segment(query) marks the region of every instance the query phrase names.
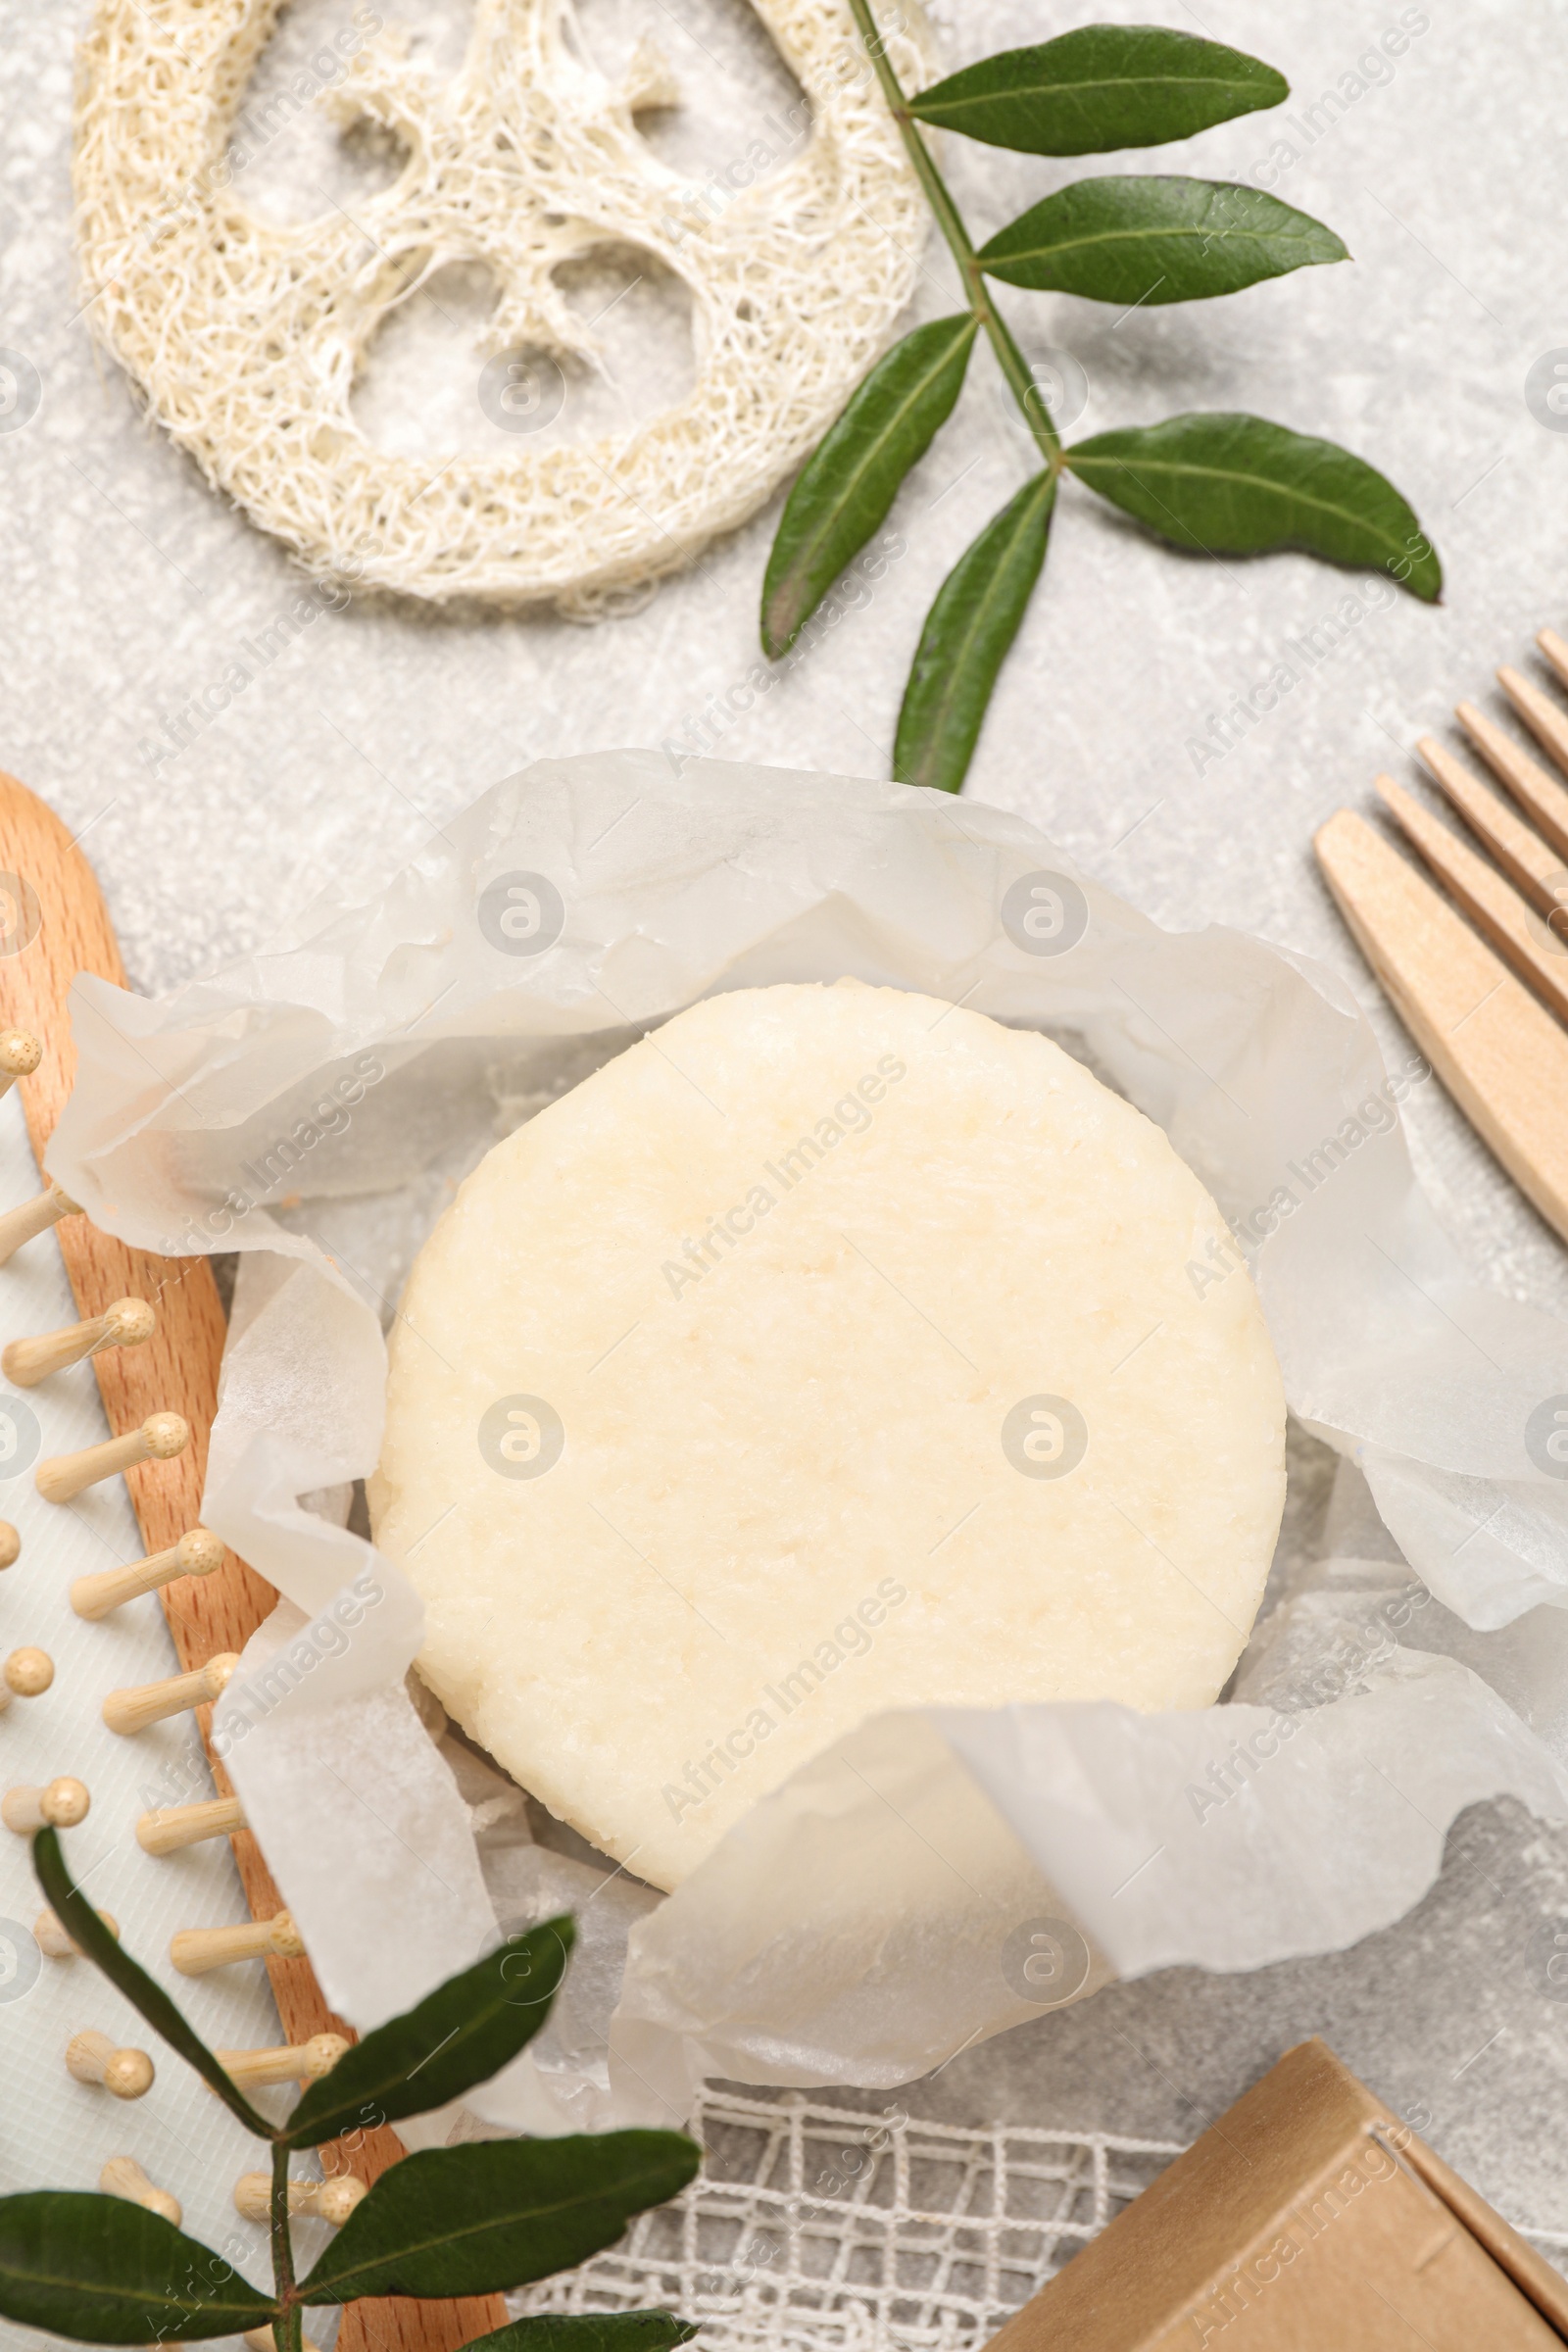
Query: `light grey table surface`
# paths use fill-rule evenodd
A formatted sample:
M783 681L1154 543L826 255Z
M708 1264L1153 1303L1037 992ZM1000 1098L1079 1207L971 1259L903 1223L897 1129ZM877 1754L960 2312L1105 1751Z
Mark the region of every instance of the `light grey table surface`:
M1559 128L1563 7L1553 1L1278 0L1040 6L974 0L948 19L954 61L1101 17L1158 18L1257 49L1290 74L1294 122L1254 115L1151 159L1153 168L1242 176L1283 137L1297 149L1275 189L1341 231L1355 258L1209 304L1117 314L1065 297L1008 299L1030 354L1069 350L1088 379L1081 432L1195 408L1247 409L1347 442L1396 477L1443 553L1448 586L1436 612L1401 596L1373 611L1224 759L1200 764L1190 746L1358 584L1297 556L1239 565L1176 557L1072 489L1060 502L1047 574L999 691L967 790L1030 816L1094 873L1172 927L1228 921L1319 956L1349 975L1390 1049L1406 1050L1314 873L1312 829L1343 803L1367 808L1376 771L1413 778L1412 743L1469 694L1495 710L1494 664L1535 668L1533 631L1568 619L1563 522L1568 442L1526 407L1527 370L1568 337L1568 159ZM255 945L324 882L382 883L444 816L535 757L671 740L755 662L757 593L777 503L628 617L597 626L366 599L315 625L178 758L151 763L164 717L213 678L290 595L290 566L137 412L124 380L89 340L71 252L70 148L74 16L2 0L0 342L28 356L42 383L37 415L0 437L1 758L85 836L137 987L158 990ZM1543 1992L1540 1922L1568 1911L1568 1838L1508 1809L1477 1808L1454 1829L1442 1882L1407 1920L1349 1952L1230 1979L1179 1971L1109 1991L961 2057L908 2097L915 2112L1188 2136L1297 2037L1319 2031L1513 2218L1568 2230L1568 2011ZM921 613L960 548L1024 476L1026 454L982 353L956 419L913 475L895 516L908 546L872 596L723 738L725 757L879 777ZM734 0L583 0L581 37L611 66L645 24L674 61L689 102L649 133L694 184L724 164L791 87ZM1476 1269L1507 1293L1568 1311L1568 1258L1432 1084L1407 1108L1414 1152L1441 1213ZM457 277L412 307L373 355L357 412L368 430L440 459L491 432L474 401L476 288ZM652 288L628 305L612 382L571 388L562 431L659 407L682 379L679 305ZM255 202L299 217L386 173L323 130L299 130L256 166ZM973 148L951 155L955 185L985 234L1079 169ZM1300 1445L1289 1540L1309 1545L1326 1499L1325 1457ZM952 270L932 246L913 316L952 306ZM347 4L302 0L276 41L301 44ZM452 47L460 22L413 1L383 8ZM1390 71L1355 69L1400 23L1413 37ZM1338 115L1300 116L1326 90L1349 94Z

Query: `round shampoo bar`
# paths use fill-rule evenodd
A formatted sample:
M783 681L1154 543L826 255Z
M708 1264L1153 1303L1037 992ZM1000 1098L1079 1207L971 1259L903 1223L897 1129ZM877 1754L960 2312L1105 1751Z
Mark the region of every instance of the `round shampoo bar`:
M1246 1642L1263 1590L1284 1498L1284 1394L1259 1304L1214 1204L1160 1130L1050 1041L912 993L848 983L739 991L704 1000L619 1055L492 1150L464 1185L419 1253L392 1338L385 1445L370 1495L377 1541L417 1586L427 1609L421 1672L458 1722L550 1810L656 1886L676 1886L745 1810L860 1720L891 1707L1112 1699L1146 1711L1212 1703Z

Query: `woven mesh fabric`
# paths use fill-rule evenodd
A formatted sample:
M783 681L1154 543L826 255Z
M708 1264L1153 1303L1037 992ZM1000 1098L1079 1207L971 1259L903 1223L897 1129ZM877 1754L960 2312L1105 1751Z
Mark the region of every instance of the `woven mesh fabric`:
M700 2324L703 2343L730 2352L796 2345L816 2352L883 2352L884 2347L964 2348L982 2343L1180 2150L1180 2143L1010 2126L981 2128L909 2121L892 2100L876 2112L819 2104L798 2093L771 2100L709 2087L689 2127L709 2151L703 2174L674 2204L640 2218L617 2247L515 2299L517 2312L587 2312L667 2307Z
M1185 2143L1007 2125L975 2128L910 2120L893 2100L875 2111L816 2103L799 2092L768 2099L708 2086L689 2127L709 2152L703 2173L672 2205L640 2217L617 2246L511 2299L515 2315L668 2308L699 2325L701 2345L724 2352L972 2352L1148 2184ZM1524 2232L1558 2268L1568 2268L1568 2232Z
M393 26L371 37L318 94L342 121L368 120L400 142L407 159L393 186L299 226L270 224L243 201L244 143L268 132L241 121L246 88L283 0L100 0L79 62L74 187L84 314L135 381L150 413L257 523L286 542L310 568L422 597L552 602L568 616L589 619L695 557L709 538L748 517L815 443L883 347L914 282L927 224L922 198L842 0L754 0L757 13L811 105L811 134L796 157L760 174L743 151L705 203L638 136L635 115L676 96L666 63L648 42L613 88L570 39L568 0L477 0L465 64L447 79L411 58ZM697 378L687 399L626 431L543 447L522 436L494 455L454 455L443 465L378 450L356 425L350 400L367 349L390 315L449 263L484 264L499 288L481 350L540 353L553 369L597 368L603 353L558 282L566 266L625 249L685 282L691 298ZM928 42L904 10L889 52L907 85L930 78Z

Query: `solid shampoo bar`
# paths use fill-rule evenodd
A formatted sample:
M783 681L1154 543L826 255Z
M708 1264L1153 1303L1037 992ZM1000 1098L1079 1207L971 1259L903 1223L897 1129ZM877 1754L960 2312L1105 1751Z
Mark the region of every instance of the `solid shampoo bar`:
M371 1495L377 1541L418 1586L428 1617L420 1669L456 1719L550 1809L655 1885L675 1886L743 1811L859 1719L893 1706L1111 1698L1148 1710L1212 1702L1249 1637L1284 1501L1283 1395L1260 1307L1212 1201L1161 1131L1046 1039L912 993L849 984L741 990L703 1001L621 1054L495 1148L466 1182L419 1253L393 1335L384 1451Z

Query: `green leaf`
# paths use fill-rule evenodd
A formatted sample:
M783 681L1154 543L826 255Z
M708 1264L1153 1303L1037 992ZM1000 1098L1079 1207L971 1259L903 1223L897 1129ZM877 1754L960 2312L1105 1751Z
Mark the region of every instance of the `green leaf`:
M637 2311L629 2312L597 2312L580 2315L543 2314L525 2318L469 2342L464 2352L671 2352L671 2348L687 2342L698 2332L695 2325L680 2321L666 2311Z
M895 742L894 772L898 780L953 792L961 789L998 673L1015 636L1045 558L1055 486L1052 472L1036 474L981 532L944 581L927 616L906 689Z
M277 2135L277 2128L251 2105L209 2048L198 2037L168 1994L122 1948L71 1878L56 1830L46 1827L35 1834L32 1843L34 1871L51 1906L80 1950L109 1978L163 2038L199 2073L247 2130L260 2138L272 2141Z
M330 2074L307 2087L281 2134L289 2147L315 2146L359 2127L370 2127L435 2109L500 2071L544 2024L562 1980L575 1933L570 1919L563 1916L508 1940L475 1965L449 1980L410 2011L385 2022L344 2054Z
M1069 31L1048 42L1004 52L961 70L908 101L918 120L991 144L1038 154L1067 156L1158 144L1179 139L1240 115L1283 103L1290 85L1272 67L1221 43L1162 27L1099 24Z
M1173 176L1111 175L1076 182L1045 199L987 242L977 257L989 274L1027 288L1067 292L1106 303L1155 306L1227 294L1298 268L1347 260L1347 248L1328 227L1263 191L1231 183Z
M1424 601L1436 601L1442 588L1442 564L1407 502L1378 470L1333 442L1298 433L1262 418L1240 414L1188 414L1150 427L1114 430L1094 436L1065 452L1065 463L1090 488L1174 544L1212 554L1244 555L1296 546L1339 564L1387 571Z
M24 2326L93 2343L145 2345L151 2340L191 2340L238 2333L272 2319L275 2301L237 2276L225 2259L154 2213L119 2197L45 2189L0 2198L0 2313Z
M761 642L768 659L776 660L788 649L832 583L884 519L906 473L922 455L956 404L977 330L977 320L968 313L938 319L915 329L888 352L867 376L804 467L788 499L769 558L762 593Z
M678 2133L634 2130L595 2135L491 2142L414 2153L384 2172L299 2289L305 2303L342 2303L363 2295L453 2296L503 2290L575 2265L618 2238L633 2214L672 2197L697 2173L702 2153L693 2141Z

